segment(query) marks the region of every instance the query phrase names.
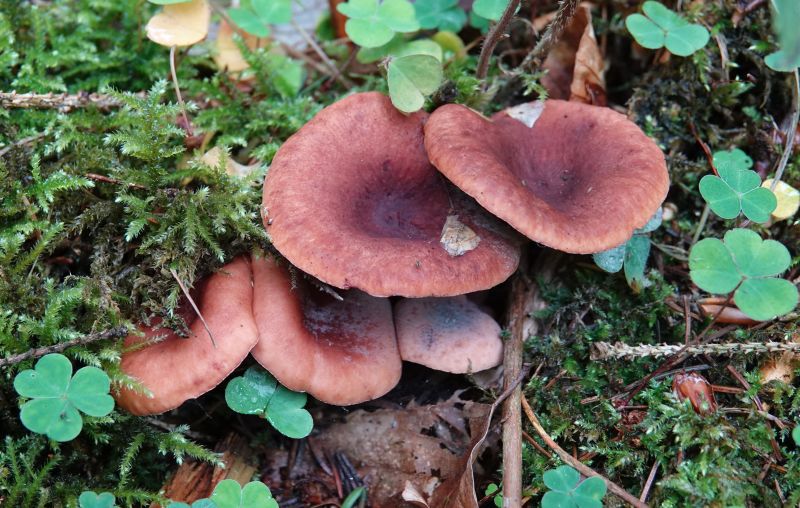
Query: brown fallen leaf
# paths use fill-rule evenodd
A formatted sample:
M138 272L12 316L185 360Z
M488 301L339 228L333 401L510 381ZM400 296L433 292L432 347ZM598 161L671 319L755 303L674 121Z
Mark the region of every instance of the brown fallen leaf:
M249 68L249 65L243 56L233 37L236 32L225 20L221 20L219 26L216 42L216 52L214 56L214 60L220 70L224 70L230 73L237 73ZM243 36L243 41L246 46L252 50L262 46L266 40L249 34L239 34Z
M346 453L368 485L370 504L381 507L403 506L401 492L414 493L417 503L423 502L446 479L459 476L462 472L462 454L468 449L469 439L463 432L477 418L483 418L489 409L488 405L462 400L457 392L451 399L437 404L418 406L413 403L402 409L382 409L370 412L358 410L348 415L344 422L332 425L315 437L315 443L330 453L341 451ZM412 487L407 490L407 481Z
M786 352L768 359L759 369L761 382L766 385L772 381L778 381L790 385L795 377L795 371L800 365L800 355L790 352ZM793 334L792 342L796 343L800 342L800 334Z
M747 326L751 326L759 323L759 321L754 320L746 315L732 303L729 302L727 306L725 306L727 299L723 297L709 297L701 299L697 302L702 314L707 317L717 316L718 312L717 322L721 323L742 325Z
M599 106L607 106L604 75L605 64L596 39L592 24L591 4L583 1L578 7L570 23L557 43L550 51L543 64L543 68L549 72L540 80L553 99L571 100ZM543 29L556 13L550 13L535 19L534 26L538 30Z
M189 2L165 5L162 10L151 18L146 26L147 37L154 42L167 47L178 46L188 46L196 43L204 39L208 33L211 10L207 0L192 0Z

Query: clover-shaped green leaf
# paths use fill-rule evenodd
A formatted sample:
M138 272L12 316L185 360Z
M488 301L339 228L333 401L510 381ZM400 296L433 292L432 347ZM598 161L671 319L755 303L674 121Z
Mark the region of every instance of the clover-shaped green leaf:
M188 503L180 502L171 502L166 508L218 508L217 504L212 500L207 498L203 498L195 501L190 505Z
M72 365L65 356L58 354L49 354L40 359L33 370L22 371L15 377L14 387L21 396L33 399L22 405L20 417L24 426L34 432L44 434L57 441L68 441L73 439L79 434L82 427L82 419L79 411L91 416L105 416L113 410L115 400L109 395L110 381L107 375L101 369L94 367L86 367L79 369L72 377Z
M745 152L738 148L734 148L726 151L718 151L713 154L713 161L714 165L718 170L722 169L726 171L742 171L750 169L753 165L753 161Z
M762 223L767 221L777 206L777 200L773 192L769 189L761 186L761 180L756 172L749 170L733 170L722 168L718 168L719 177L712 175L707 175L702 178L699 185L700 192L713 212L725 219L732 219L738 216L740 212L752 221Z
M348 0L348 2L337 5L337 10L349 18L345 25L345 31L352 41L362 47L380 47L387 43L394 37L395 33L405 33L418 31L420 27L415 15L414 6L406 0L385 0L380 4L375 0Z
M797 21L800 17L800 3L795 0L773 0L771 4L773 8L773 29L778 38L779 50L765 57L764 62L775 71L790 72L800 66L800 32L797 28Z
M401 111L408 113L416 111L422 108L426 97L437 90L443 79L442 65L439 59L429 54L412 54L391 59L388 65L387 77L390 97L394 106Z
M633 14L627 17L625 21L627 29L641 46L650 49L658 49L664 46L672 53L678 56L688 56L705 46L711 37L707 29L701 25L690 23L683 18L660 3L652 0L644 3L643 8L644 15L640 14Z
M467 16L465 11L459 7L458 0L417 0L414 5L417 19L422 29L435 29L454 32L458 32L463 28L467 21Z
M798 426L795 426L792 432L792 436L794 441L797 446L800 446L800 425L796 425Z
M291 0L244 0L240 7L232 8L228 10L228 14L231 19L238 27L247 32L258 37L267 37L270 33L269 25L276 24L285 24L290 22L292 17Z
M510 0L475 0L472 6L472 11L477 15L483 18L494 21L499 20L508 5Z
M644 235L653 231L661 225L662 219L662 211L660 208L642 228L635 230L633 236L627 242L611 249L593 254L593 258L598 267L610 273L616 273L623 268L628 285L637 292L648 285L644 273L651 246L649 238Z
M264 417L277 430L288 437L297 439L305 437L310 433L313 427L313 421L309 412L303 408L308 400L305 393L293 392L278 384L276 379L269 373L256 367L249 367L243 377L233 378L226 387L225 398L230 408L240 413L247 414L255 414Z
M278 503L274 500L268 487L263 483L259 481L253 481L242 487L233 479L221 480L214 490L210 498L218 508L278 508Z
M762 240L758 234L750 230L738 228L726 232L723 242L713 238L701 240L692 248L689 258L690 275L695 284L700 288L711 293L722 294L729 293L735 289L734 301L741 311L755 320L767 320L790 312L798 303L798 289L788 280L773 278L789 268L791 258L789 252L783 244L773 240Z
M592 477L580 482L580 475L574 468L565 465L552 470L546 471L543 476L543 480L546 486L551 489L544 496L541 504L542 508L602 508L602 500L606 492L606 484L600 477Z
M383 46L376 48L362 48L358 51L357 56L358 61L362 63L371 63L389 57L399 57L417 54L426 54L432 56L441 61L443 57L442 47L431 39L419 39L412 41L407 41L401 36L397 34L390 42Z
M105 492L98 494L92 491L83 491L78 498L78 504L79 508L112 508L116 507L115 501L115 497L112 493Z

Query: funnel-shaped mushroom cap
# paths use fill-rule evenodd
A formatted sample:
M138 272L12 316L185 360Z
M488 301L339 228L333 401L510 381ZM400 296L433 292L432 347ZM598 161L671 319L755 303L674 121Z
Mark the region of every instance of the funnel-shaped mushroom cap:
M603 251L622 244L655 213L668 192L669 180L663 153L633 122L613 110L579 103L552 100L521 105L496 114L490 120L463 106L447 105L436 110L425 125L425 144L431 161L447 178L491 212L531 239L553 248L572 253L589 253Z
M454 373L478 372L499 365L502 361L503 342L500 338L501 328L493 318L464 296L443 298L402 299L395 306L394 311L398 342L402 359L423 365L436 370Z
M124 341L127 347L164 336L162 341L122 355L121 366L122 371L137 379L152 392L152 398L124 388L116 397L118 405L136 415L157 414L175 408L187 400L201 395L217 386L241 363L259 339L252 313L252 301L253 297L251 268L247 258L238 258L197 285L192 297L211 331L216 344L216 348L203 324L188 304L182 305L182 314L189 328L190 335L184 339L168 328L140 326L145 336L130 336Z
M517 267L520 247L501 228L495 229L477 205L470 207L452 195L455 191L430 164L424 149L422 127L427 115L423 112L406 116L394 108L388 98L378 93L362 93L350 96L326 108L288 140L276 155L265 179L263 198L264 223L274 245L293 265L327 283L343 289L357 288L375 296L400 295L414 297L455 295L492 287L505 280ZM452 256L439 244L447 217L453 215L478 237L462 255Z
M290 390L307 392L323 402L339 405L350 405L378 398L393 388L401 377L401 364L389 300L370 296L355 289L342 294L344 301L339 301L298 279L296 289L285 267L279 266L274 259L265 257L252 260L255 283L254 312L260 338L252 353L253 357Z

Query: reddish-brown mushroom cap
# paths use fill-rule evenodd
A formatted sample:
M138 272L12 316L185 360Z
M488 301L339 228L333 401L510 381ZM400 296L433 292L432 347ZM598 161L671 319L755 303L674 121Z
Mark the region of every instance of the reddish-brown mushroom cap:
M238 258L198 284L192 296L213 335L216 347L200 319L190 309L182 313L191 333L186 339L167 328L141 326L144 336L129 336L125 341L126 348L160 337L166 337L159 342L124 354L121 361L122 371L138 380L152 393L152 397L124 388L116 396L117 404L136 415L157 414L175 408L187 400L202 395L219 384L241 363L259 339L252 313L252 301L253 297L251 268L247 258Z
M551 100L544 103L532 103L500 112L490 120L461 105L446 105L436 110L425 125L425 143L431 162L453 183L475 199L485 208L531 239L550 247L573 253L589 253L603 251L622 244L655 213L668 192L669 180L663 153L637 126L623 115L609 109L572 102Z
M439 298L402 299L394 306L395 322L401 356L403 360L421 364L433 369L453 373L477 372L499 365L502 361L503 342L500 338L501 328L493 318L482 310L465 296Z
M378 93L360 93L348 97L324 109L285 143L276 155L265 179L262 210L265 226L274 246L294 265L324 282L343 289L357 288L375 296L450 296L492 287L503 281L515 270L519 260L519 246L504 229L481 217L487 215L448 184L428 161L423 144L423 124L427 117L424 111L405 116L394 108L388 98ZM457 256L451 256L439 243L447 217L453 214L480 238L475 248Z
M323 402L339 405L350 405L378 398L393 388L400 379L401 365L389 300L370 296L355 289L342 294L344 301L339 301L298 279L295 289L286 267L279 266L273 258L253 258L254 285L255 291L253 308L260 339L252 351L252 356L290 390L307 392Z

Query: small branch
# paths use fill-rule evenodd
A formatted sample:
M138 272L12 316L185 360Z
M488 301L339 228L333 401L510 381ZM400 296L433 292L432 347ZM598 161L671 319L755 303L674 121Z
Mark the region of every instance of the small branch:
M27 144L32 143L47 136L45 135L47 134L41 133L35 135L18 140L8 145L4 146L0 148L0 157L4 156L13 148L18 146L22 146Z
M97 174L93 173L87 173L83 175L92 180L107 183L118 185L121 185L142 190L146 190L148 188L139 184L126 182L115 178Z
M564 31L569 25L575 13L579 0L560 0L556 14L552 21L548 26L544 34L532 51L525 59L522 65L526 68L533 63L538 63L544 60L551 49L560 38Z
M654 481L659 465L658 461L655 461L652 466L649 474L639 499L642 502L646 502L647 497Z
M552 449L563 461L571 466L586 477L599 477L605 482L609 491L622 500L637 508L648 508L647 504L641 501L623 489L623 488L579 461L558 445L547 433L536 416L525 397L522 397L521 402L525 413L529 421L546 445Z
M323 63L330 71L332 76L347 88L351 88L355 85L341 74L339 70L334 63L305 29L295 21L292 19L291 24L306 42L320 58Z
M784 150L771 185L770 190L774 191L778 183L781 179L793 150L793 146L798 124L800 120L800 76L796 68L793 73L794 78L793 111L792 119L786 134L786 140Z
M13 92L0 92L0 106L7 109L56 109L62 112L69 112L75 109L93 106L105 110L120 107L124 105L117 98L109 95L82 92L77 94L39 94L29 93L21 94Z
M710 344L702 344L689 347L682 351L684 345L667 344L649 345L645 344L633 345L628 345L620 342L613 344L606 342L598 342L591 345L591 360L631 359L636 358L671 356L682 352L688 356L697 356L706 354L719 355L761 354L783 352L800 353L800 343L768 342L757 342Z
M129 330L124 326L120 326L103 331L90 334L64 342L44 347L29 350L25 352L0 359L0 367L16 364L22 361L32 358L37 358L47 354L60 352L74 346L85 345L98 341L121 338L127 336Z
M204 318L200 312L196 304L190 294L188 290L177 274L176 270L171 268L170 272L174 278L177 282L184 295L187 299L208 333L213 346L216 349L217 345L213 335Z
M503 37L508 26L522 0L511 0L503 13L497 23L493 25L487 34L482 48L477 66L476 75L478 79L483 80L488 73L489 62L492 54L499 40ZM573 2L577 0L567 0Z

